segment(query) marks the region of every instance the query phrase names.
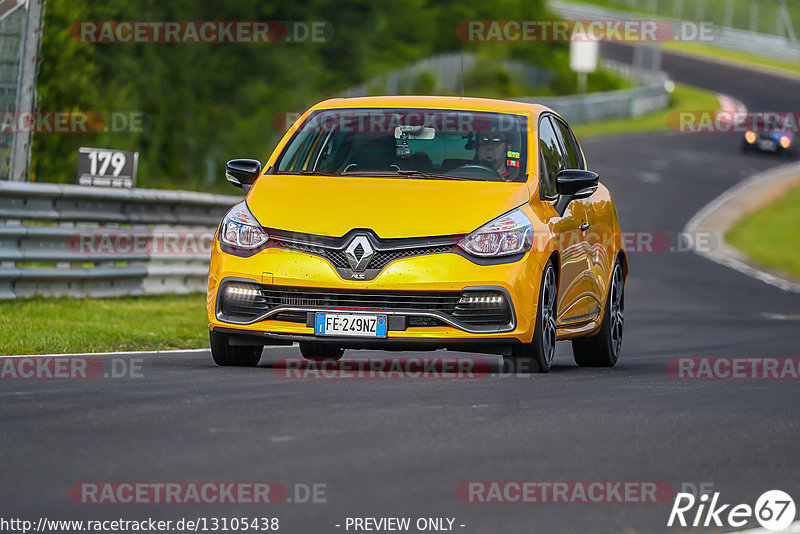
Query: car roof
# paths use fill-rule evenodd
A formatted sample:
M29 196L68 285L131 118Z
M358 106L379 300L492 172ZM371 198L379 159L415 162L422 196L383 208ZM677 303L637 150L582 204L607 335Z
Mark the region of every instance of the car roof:
M373 96L369 97L337 98L322 101L311 109L379 108L419 108L498 112L521 114L532 114L535 118L544 111L553 112L552 110L542 105L516 101L482 98L438 96Z

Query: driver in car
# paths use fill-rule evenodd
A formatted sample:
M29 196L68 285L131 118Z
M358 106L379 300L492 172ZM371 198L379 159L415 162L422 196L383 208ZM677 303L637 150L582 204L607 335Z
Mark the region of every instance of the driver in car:
M483 165L497 171L505 180L510 180L513 169L507 167L506 162L506 156L511 146L502 132L487 132L485 133L479 133L476 138L476 160L473 164Z

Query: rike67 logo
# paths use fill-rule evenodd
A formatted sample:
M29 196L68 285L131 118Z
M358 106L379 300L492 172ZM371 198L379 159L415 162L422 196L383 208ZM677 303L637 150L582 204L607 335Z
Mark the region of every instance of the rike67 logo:
M667 526L716 527L728 526L737 528L745 526L753 517L766 530L777 531L785 529L794 521L796 510L794 501L786 492L779 490L771 490L762 494L757 500L753 508L748 504L724 504L720 502L720 493L716 492L711 495L704 493L698 497L691 493L677 493L668 521Z

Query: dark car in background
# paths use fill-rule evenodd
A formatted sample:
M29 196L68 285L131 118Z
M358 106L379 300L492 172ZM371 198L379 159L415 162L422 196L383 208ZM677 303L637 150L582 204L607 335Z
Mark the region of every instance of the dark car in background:
M796 132L788 125L796 123L789 114L772 114L768 116L761 116L753 118L753 122L745 133L742 142L742 150L746 152L751 150L785 155L791 159L797 155L796 142Z

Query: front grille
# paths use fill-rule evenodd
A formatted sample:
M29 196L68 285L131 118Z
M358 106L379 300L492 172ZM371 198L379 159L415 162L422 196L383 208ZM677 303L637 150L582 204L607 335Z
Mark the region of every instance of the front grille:
M417 312L434 312L469 326L490 328L509 325L512 321L510 302L503 292L488 290L446 291L360 291L270 286L231 282L221 287L220 313L230 319L243 322L255 320L266 315L272 310L280 307L297 308L313 310L374 311L394 312L408 317L408 326L438 326L446 323L440 319L421 315ZM306 323L306 311L279 311L270 319L300 323Z
M431 254L453 252L453 245L429 246L376 251L366 268L371 269L382 269L391 262L401 258ZM290 241L281 241L275 240L275 247L298 251L322 257L329 261L333 266L339 269L350 269L351 267L345 256L344 250L309 244Z
M461 296L460 292L365 291L333 290L305 288L262 286L260 290L261 296L265 299L266 307L271 308L279 306L294 306L299 305L317 308L358 308L376 310L454 311Z
M396 259L429 254L446 253L452 252L453 246L443 245L441 246L424 247L408 249L400 249L389 251L377 251L367 267L371 269L381 269Z

